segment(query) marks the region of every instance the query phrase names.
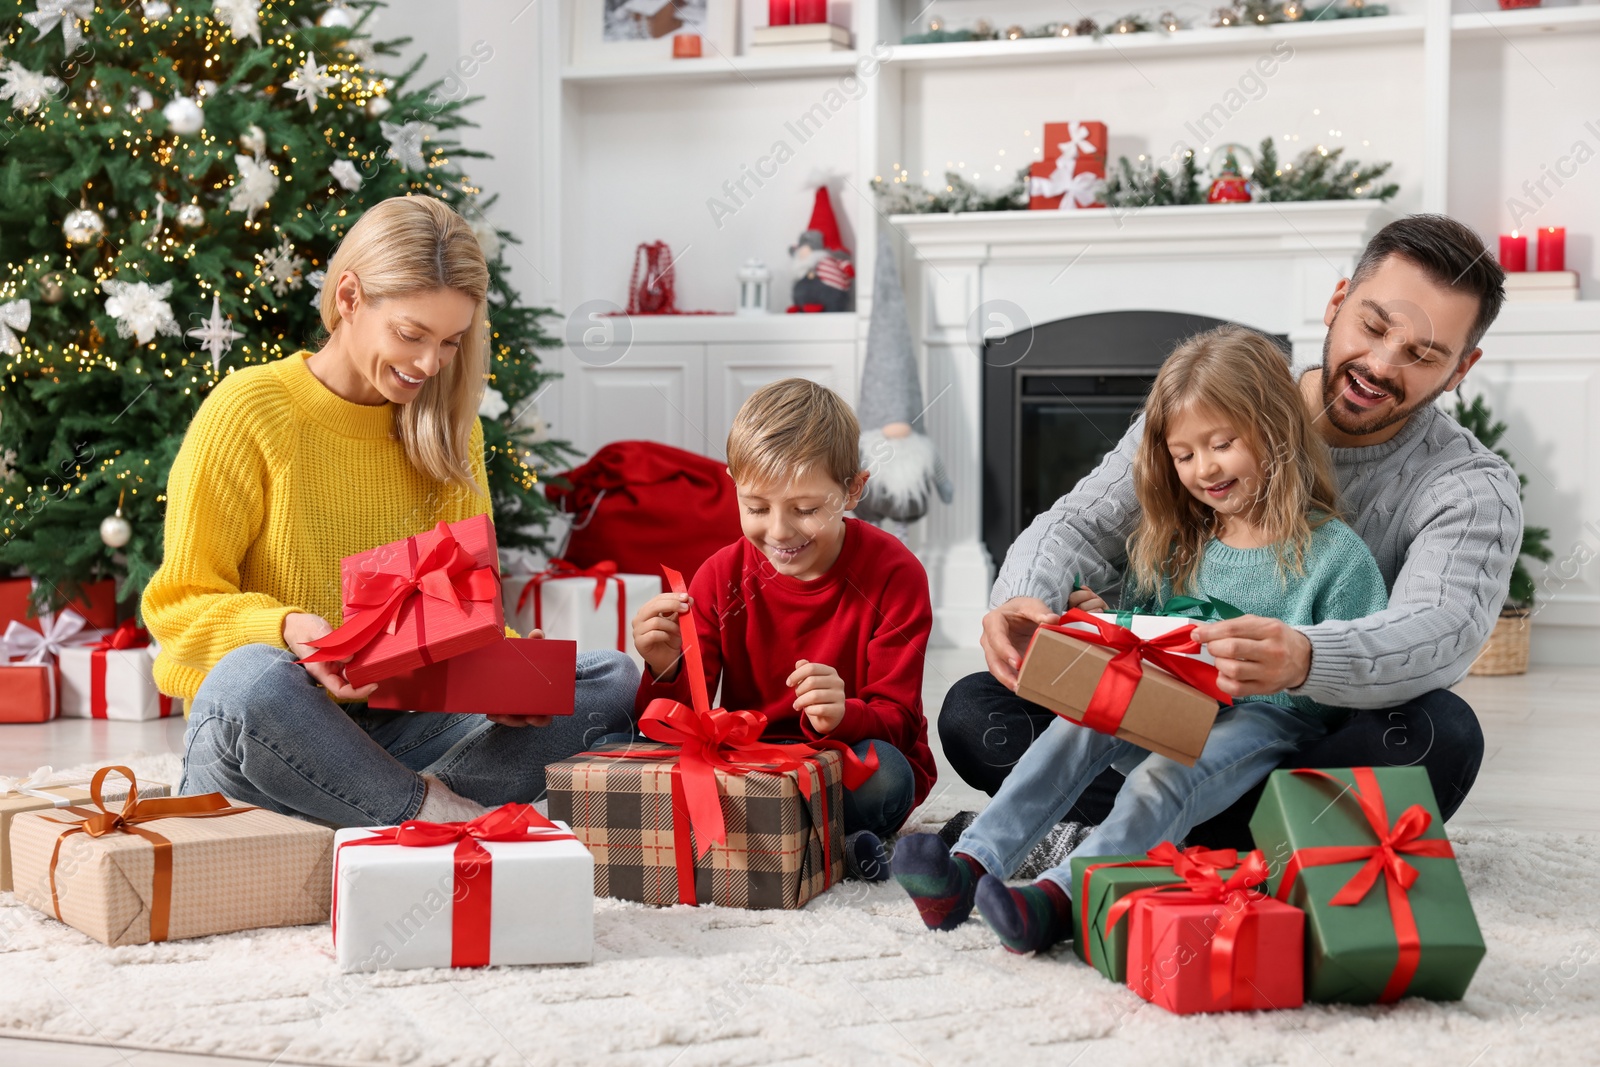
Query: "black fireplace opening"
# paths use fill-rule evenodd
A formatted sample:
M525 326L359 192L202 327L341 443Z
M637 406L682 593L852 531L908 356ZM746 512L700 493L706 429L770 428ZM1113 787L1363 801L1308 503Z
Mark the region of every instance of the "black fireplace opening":
M1199 315L1157 311L1116 311L1061 319L985 341L982 385L983 437L983 538L997 567L1020 532L1077 484L1113 448L1137 416L1164 360L1184 339L1228 322ZM1288 356L1290 348L1287 336L1266 333Z

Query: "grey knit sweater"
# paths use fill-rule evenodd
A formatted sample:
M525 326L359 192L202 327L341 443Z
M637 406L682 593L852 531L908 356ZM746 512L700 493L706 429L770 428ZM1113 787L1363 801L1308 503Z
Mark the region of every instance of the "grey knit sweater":
M1331 449L1344 519L1370 547L1389 590L1389 608L1365 618L1299 627L1311 641L1313 652L1307 683L1292 692L1322 704L1352 708L1388 708L1462 679L1499 614L1522 537L1522 518L1516 473L1445 412L1431 405L1415 414L1392 440L1369 447ZM1118 599L1126 557L1125 545L1136 524L1138 508L1129 467L1144 429L1141 416L1095 470L1030 525L1010 548L991 595L991 606L1015 596L1033 596L1060 611L1077 573L1112 604Z

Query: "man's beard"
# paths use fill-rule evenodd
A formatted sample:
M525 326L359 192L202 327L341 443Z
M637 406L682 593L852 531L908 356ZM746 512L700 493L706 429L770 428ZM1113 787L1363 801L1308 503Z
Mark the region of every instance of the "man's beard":
M1342 433L1351 436L1363 436L1373 434L1404 421L1421 408L1434 402L1447 388L1443 385L1419 402L1406 406L1404 388L1395 381L1380 378L1371 373L1369 365L1363 360L1354 360L1344 364L1337 375L1331 374L1329 368L1332 325L1323 343L1322 375L1321 388L1323 409L1330 423ZM1353 412L1345 406L1342 397L1346 372L1353 369L1374 387L1388 394L1394 402L1394 408L1367 413Z

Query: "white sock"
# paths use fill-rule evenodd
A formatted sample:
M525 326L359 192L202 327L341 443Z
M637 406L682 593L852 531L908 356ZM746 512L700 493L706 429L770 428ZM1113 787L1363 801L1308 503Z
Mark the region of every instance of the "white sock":
M430 774L423 774L423 779L428 787L422 804L415 817L418 821L435 822L456 822L467 821L482 815L489 809L450 790L440 779Z

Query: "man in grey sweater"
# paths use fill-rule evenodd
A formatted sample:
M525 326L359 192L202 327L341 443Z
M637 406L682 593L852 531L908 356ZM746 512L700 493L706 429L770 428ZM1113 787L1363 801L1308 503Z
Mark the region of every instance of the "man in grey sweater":
M1220 687L1236 697L1289 692L1350 710L1344 725L1285 764L1294 766L1425 765L1446 818L1464 801L1482 760L1483 736L1470 706L1446 688L1463 678L1498 616L1523 534L1518 481L1513 470L1434 404L1437 397L1458 385L1482 355L1478 344L1504 303L1503 273L1471 229L1442 216L1418 215L1392 222L1372 238L1350 279L1339 281L1326 309L1323 363L1299 378L1305 401L1332 453L1344 517L1373 551L1390 592L1389 608L1370 617L1298 628L1255 616L1201 625L1195 633L1217 660ZM1010 548L993 591L981 638L990 672L964 678L951 689L937 722L945 753L965 781L992 794L1053 713L1014 695L1022 651L1038 625L1055 621L1066 605L1075 574L1115 603L1126 561L1125 543L1138 518L1130 467L1143 429L1140 419L1092 473L1031 524ZM1221 847L1245 843L1258 789L1196 829L1190 840ZM1097 824L1109 810L1121 777L1110 770L1078 802L1068 819Z

